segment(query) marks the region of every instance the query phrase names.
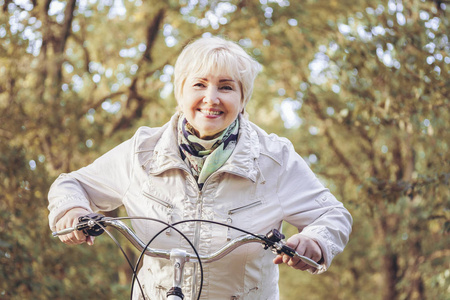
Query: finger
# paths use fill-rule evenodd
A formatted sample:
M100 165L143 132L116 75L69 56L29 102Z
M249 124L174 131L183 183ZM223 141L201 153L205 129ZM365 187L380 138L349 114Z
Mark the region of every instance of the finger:
M300 242L298 246L295 248L294 248L297 253L298 254L304 256L306 256L307 246L308 246L307 243L301 242Z
M78 231L76 231L60 236L59 237L60 239L63 243L71 245L74 244L80 244L85 242L86 241L86 237L82 232Z
M80 242L80 241L76 235L74 234L76 233L70 233L69 235L68 233L66 240L66 244L72 244L70 245L79 244Z
M301 239L299 235L293 235L286 241L286 245L291 248L295 249L300 245L301 241Z
M87 236L89 237L86 237L86 241L89 246L92 246L94 243L95 237L91 236Z
M82 239L79 239L75 236L70 239L71 244L78 245L84 243L86 240L86 238Z
M300 260L293 266L291 266L295 269L305 271L308 266L301 260Z
M303 265L301 259L299 257L295 257L297 256L291 257L286 255L287 258L285 262L288 266L296 269L300 268Z
M300 259L300 261L293 267L296 269L298 269L304 271L309 269L314 270L315 270L315 267L314 267L310 265L306 262ZM316 261L318 260L313 260Z
M282 255L278 255L273 259L273 263L278 264L282 264L283 262L283 257Z
M295 269L298 269L303 270L308 267L308 265L298 257L293 257L288 264L291 267Z
M71 244L72 242L72 237L73 233L70 233L66 234L58 236L61 241L62 242L67 244ZM57 225L56 231L60 231L69 227L71 226L67 226L64 224L60 223L58 227Z
M312 268L301 260L300 258L296 257L290 257L287 255L278 255L273 261L275 262L273 263L279 264L284 263L290 267L294 268L295 269L302 270L302 271Z
M70 233L62 236L60 236L60 240L64 243L69 245L76 244L77 242L73 235L73 233Z
M274 263L277 264L283 264L281 263L289 264L291 260L291 257L287 256L289 255L283 254L279 254L281 255L277 255L273 260Z
M74 244L81 244L85 242L86 242L86 236L83 231L76 230L72 232L73 234L73 236L71 238ZM78 217L76 217L72 219L72 222L71 227L75 228L79 222L78 219Z
M297 269L302 270L300 271L305 271L309 269L310 269L314 268L310 266L303 262L302 262L298 265Z
M311 259L316 262L317 262L321 259L322 255L322 254L319 248L310 248L305 252L305 256Z
M295 268L297 268L298 264L301 263L300 259L296 258L291 258L287 263L288 266Z
M290 266L296 269L305 270L309 269L313 269L313 267L299 257L295 257L287 264ZM304 254L301 254L304 256L316 262L320 260L321 256L322 255L316 252L317 251L312 251L307 248Z
M87 237L84 233L85 232L79 231L74 231L74 238L79 241L84 242L85 242Z

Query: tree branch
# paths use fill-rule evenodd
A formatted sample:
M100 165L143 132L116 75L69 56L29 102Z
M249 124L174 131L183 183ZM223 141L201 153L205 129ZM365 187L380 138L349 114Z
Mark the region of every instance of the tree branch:
M327 127L326 127L324 131L325 136L327 139L330 146L340 161L345 167L353 180L358 183L361 182L351 163L350 162L339 148ZM318 100L315 95L315 94L311 92L311 96L312 98L310 102L305 97L305 103L309 104L313 109L315 113L321 121L325 122L326 119L323 113L318 104Z
M82 110L83 114L87 113L90 109L95 109L99 107L103 102L110 98L114 98L118 96L122 95L126 93L126 91L120 91L112 93L111 93L99 99L94 102L91 102L85 105L84 106Z
M151 53L156 38L161 24L165 13L165 9L161 8L153 19L153 22L150 23L147 29L147 35L146 48L144 52L142 57L141 62L145 60L151 63L152 62Z
M71 0L67 3L65 11L65 15L64 19L65 21L62 28L62 34L59 41L58 46L57 50L56 48L56 53L63 53L65 48L66 43L71 31L72 22L73 20L73 16L76 4L76 0Z

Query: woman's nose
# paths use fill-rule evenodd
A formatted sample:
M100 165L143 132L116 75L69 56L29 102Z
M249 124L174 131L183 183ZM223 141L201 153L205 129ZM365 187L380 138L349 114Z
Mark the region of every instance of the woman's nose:
M205 95L202 102L214 104L218 104L220 102L219 98L219 94L217 90L217 88L210 86L206 91Z

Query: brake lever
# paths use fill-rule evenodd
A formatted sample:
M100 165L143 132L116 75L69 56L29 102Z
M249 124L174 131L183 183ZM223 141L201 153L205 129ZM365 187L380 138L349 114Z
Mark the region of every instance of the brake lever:
M276 229L272 229L269 233L266 234L266 239L267 237L266 243L263 244L264 249L271 248L272 252L279 255L285 254L291 257L297 257L310 266L320 270L324 267L323 266L311 259L305 256L299 254L292 248L286 245L285 239L285 235Z
M294 250L288 246L286 244L284 240L285 239L285 235L280 232L280 231L276 229L272 229L271 231L266 234L266 243L263 244L265 249L271 248L272 252L275 254L281 254L283 253L288 255L292 257L295 255L295 250Z

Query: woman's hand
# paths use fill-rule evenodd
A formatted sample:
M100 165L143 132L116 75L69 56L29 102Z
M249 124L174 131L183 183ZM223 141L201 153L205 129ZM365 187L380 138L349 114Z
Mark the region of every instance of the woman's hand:
M86 215L90 213L90 212L83 208L77 208L73 208L67 211L56 224L56 232L70 227L75 227L78 223L78 217ZM90 236L85 236L82 231L77 230L65 235L59 236L60 240L64 243L70 245L76 245L81 244L85 242L89 245L93 245L94 241L94 237Z
M299 255L305 256L317 262L319 262L322 258L322 251L318 243L312 239L308 237L297 234L291 237L286 241L286 245L296 250ZM276 264L284 263L293 268L298 269L303 271L308 269L315 270L315 268L308 265L298 258L294 258L284 254L278 256L272 261Z

